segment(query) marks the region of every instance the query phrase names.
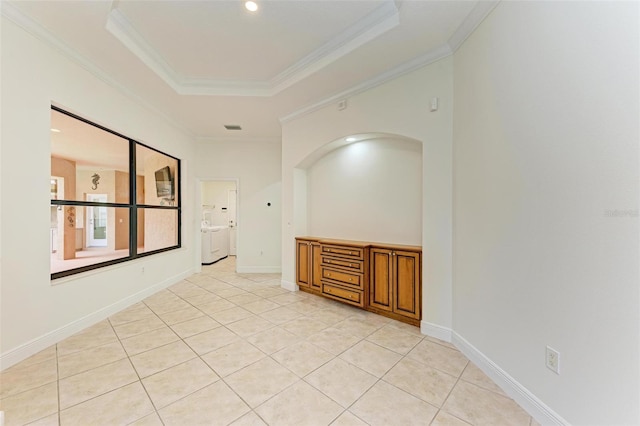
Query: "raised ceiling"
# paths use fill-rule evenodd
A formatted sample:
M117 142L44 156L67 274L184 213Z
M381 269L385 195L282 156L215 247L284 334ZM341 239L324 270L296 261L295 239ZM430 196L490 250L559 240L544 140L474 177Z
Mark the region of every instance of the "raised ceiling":
M281 121L341 99L450 54L488 13L497 2L460 1L326 0L260 0L257 13L246 12L240 0L192 1L2 1L3 15L68 55L83 66L195 136L217 138L258 139L279 139ZM224 124L241 124L242 131L226 130ZM100 117L87 117L99 121Z

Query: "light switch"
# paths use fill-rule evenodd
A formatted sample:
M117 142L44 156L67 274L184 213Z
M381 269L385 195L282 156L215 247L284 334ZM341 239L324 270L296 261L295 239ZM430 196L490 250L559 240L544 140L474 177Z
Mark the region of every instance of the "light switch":
M431 100L430 107L430 111L433 112L438 110L438 97L433 97Z

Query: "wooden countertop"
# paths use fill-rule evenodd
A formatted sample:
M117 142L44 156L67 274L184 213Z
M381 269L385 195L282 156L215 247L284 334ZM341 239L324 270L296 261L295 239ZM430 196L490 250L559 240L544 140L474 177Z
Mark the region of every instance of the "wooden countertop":
M390 244L381 242L359 241L352 240L332 239L318 237L300 236L299 237L295 237L296 239L313 241L323 244L340 245L345 245L364 248L366 247L383 248L398 250L417 251L423 251L421 246L410 245Z

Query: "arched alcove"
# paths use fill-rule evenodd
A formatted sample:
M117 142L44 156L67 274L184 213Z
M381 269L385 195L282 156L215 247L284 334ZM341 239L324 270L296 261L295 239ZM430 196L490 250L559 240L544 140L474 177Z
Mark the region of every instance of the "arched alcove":
M422 241L422 142L399 135L380 133L363 133L340 138L321 146L299 163L294 174L295 200L295 213L298 233L331 238L373 241L402 244L420 245Z

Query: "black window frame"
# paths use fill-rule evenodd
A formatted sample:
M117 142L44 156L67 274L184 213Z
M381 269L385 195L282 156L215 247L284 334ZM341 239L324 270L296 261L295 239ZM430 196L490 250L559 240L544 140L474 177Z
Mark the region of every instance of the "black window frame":
M149 256L181 248L182 226L182 218L181 199L182 195L181 160L171 155L86 119L55 106L51 104L51 110L61 113L119 137L128 141L129 147L129 203L98 202L50 199L50 205L82 207L93 206L123 208L129 208L129 256L57 272L51 274L51 280L62 278ZM149 149L177 161L175 180L178 182L176 186L177 193L174 205L150 205L137 203L137 180L136 159L137 145ZM177 245L170 246L146 252L138 253L137 249L138 215L138 209L160 209L177 211Z

